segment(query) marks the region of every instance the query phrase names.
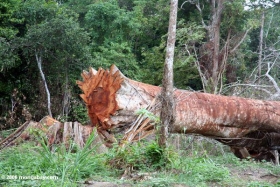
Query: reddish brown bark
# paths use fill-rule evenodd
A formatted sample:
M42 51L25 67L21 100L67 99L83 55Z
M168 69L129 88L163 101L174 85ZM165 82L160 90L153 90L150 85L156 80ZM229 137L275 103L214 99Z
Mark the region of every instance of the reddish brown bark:
M175 121L170 130L171 133L195 133L214 138L236 149L247 147L249 152L255 151L254 154L260 154L262 149L268 151L274 149L280 146L279 136L280 128L280 102L274 101L264 101L235 97L231 97L195 92L191 92L184 90L175 90L175 110L176 112ZM98 131L103 137L109 143L114 141L113 134L114 129L122 129L125 133L125 141L131 141L136 140L145 135L151 133L154 127L154 121L142 115L137 115L136 111L145 108L157 116L159 116L161 107L161 100L158 98L161 88L156 86L146 84L129 79L123 76L115 66L112 66L110 71L99 69L98 72L91 69L90 72L83 72L82 76L85 80L77 82L84 93L82 97L85 101L87 105L89 115L94 126L98 126Z

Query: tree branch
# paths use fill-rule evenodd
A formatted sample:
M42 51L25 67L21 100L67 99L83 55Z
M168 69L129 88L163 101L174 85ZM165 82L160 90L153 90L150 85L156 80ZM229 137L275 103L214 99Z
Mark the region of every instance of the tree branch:
M248 33L252 28L252 27L248 29L247 29L244 34L242 38L235 47L234 46L232 50L230 50L229 54L230 54L234 53L243 42L245 39Z
M47 96L47 103L48 113L51 118L52 116L51 107L50 94L47 84L44 73L43 74L42 65L42 52L40 49L39 51L35 50L35 55L38 67L42 80L43 81Z

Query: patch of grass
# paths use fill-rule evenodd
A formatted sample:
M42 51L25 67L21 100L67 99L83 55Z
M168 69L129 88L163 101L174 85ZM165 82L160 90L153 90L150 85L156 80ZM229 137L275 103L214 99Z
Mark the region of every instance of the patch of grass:
M94 136L92 135L88 140L84 148L80 150L75 144L71 143L67 149L64 145L58 145L51 151L41 139L41 147L31 143L27 143L5 149L0 152L0 176L56 176L58 180L16 180L0 179L0 186L71 186L79 186L87 180L94 181L112 182L121 186L124 182L133 186L150 187L157 186L161 187L178 185L179 186L197 186L201 187L214 186L246 186L250 187L265 186L280 186L280 180L274 182L260 178L254 178L254 174L271 175L275 177L280 174L280 167L267 162L255 162L251 160L241 160L237 158L232 154L226 151L222 152L220 147L216 145L212 146L196 146L196 144L188 150L176 149L172 147L165 149L161 149L155 140L148 142L142 141L128 145L124 148L119 148L118 145L111 149L105 154L97 154L91 144ZM128 180L119 180L127 168L130 168L131 174L141 176L141 173L145 173L146 178L131 178ZM216 149L213 153L205 148L213 150ZM221 154L218 154L220 150Z
M18 146L5 149L0 152L0 176L2 176L0 180L0 186L72 186L77 186L77 182L83 181L87 178L91 177L92 174L105 174L112 175L109 169L106 169L104 157L101 155L95 154L95 147L90 147L94 139L94 135L92 134L86 143L83 149L79 149L75 144L71 143L68 149L62 144L56 147L54 151L50 151L49 147L44 142L46 141L40 140L41 146L36 146L31 143L26 143ZM18 178L21 176L37 176L41 177L46 176L54 176L57 180L22 180ZM12 180L6 179L10 176L14 176L18 179Z
M11 134L13 133L13 131L17 130L15 129L11 129L7 130L4 130L0 131L0 138L3 138L3 139L7 137ZM0 139L0 140L1 140L2 139Z
M111 167L117 169L121 172L128 168L132 168L135 170L156 170L161 168L165 168L171 166L171 163L177 159L178 155L173 149L169 148L163 149L155 142L140 142L142 141L136 143L128 145L123 148L119 148L117 145L106 154L107 164Z
M224 166L204 156L199 156L201 157L181 157L180 159L174 166L175 171L174 176L177 182L184 183L191 186L195 185L204 186L208 186L207 183L209 182L213 182L218 183L226 180L230 177L230 173L227 167Z

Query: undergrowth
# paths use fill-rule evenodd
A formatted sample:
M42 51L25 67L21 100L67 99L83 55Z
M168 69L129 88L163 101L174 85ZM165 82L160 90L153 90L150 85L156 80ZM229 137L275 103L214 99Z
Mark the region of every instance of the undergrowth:
M120 186L124 183L128 183L132 186L145 186L150 187L173 186L176 184L183 186L246 186L254 187L257 186L280 186L280 181L273 183L261 181L248 180L241 175L247 170L254 171L259 169L266 170L268 174L276 176L280 175L280 167L267 162L255 162L251 160L240 160L232 154L218 146L207 141L190 141L189 136L187 141L192 144L191 147L185 142L187 149L171 147L164 149L160 148L156 141L142 141L128 145L121 149L116 145L106 153L100 154L96 153L96 148L92 144L95 135L91 135L83 149L79 149L73 142L66 146L62 144L58 145L51 150L45 143L45 139L40 139L40 147L31 142L7 148L0 151L0 186L8 187L11 186L71 186L81 186L86 180L99 181L110 181ZM139 180L131 179L119 180L128 168L131 173L138 174L145 173L149 176L147 179ZM56 176L55 180L18 179L21 176ZM17 179L7 179L7 177L17 177Z
M131 168L135 170L157 170L161 168L166 168L171 167L172 163L175 162L178 157L178 155L173 149L169 148L163 149L155 142L146 143L142 142L136 142L138 143L128 145L124 148L120 148L116 144L113 149L106 154L107 161L107 165L112 168L116 169L122 172L127 168Z
M25 143L18 146L11 147L1 151L0 154L0 177L0 186L68 186L77 186L78 182L82 182L93 174L97 175L107 173L109 177L112 173L104 166L104 157L95 153L95 147L91 147L91 144L94 140L94 134L92 134L87 141L83 149L79 149L74 143L70 143L68 148L62 144L54 147L52 152L43 139L40 140L40 146L35 145L32 143ZM37 177L52 177L51 180L39 180L21 179L24 178Z

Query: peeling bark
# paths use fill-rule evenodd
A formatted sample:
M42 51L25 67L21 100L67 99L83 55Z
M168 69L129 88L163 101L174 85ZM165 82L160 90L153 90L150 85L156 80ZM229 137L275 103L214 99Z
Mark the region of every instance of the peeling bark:
M265 101L249 99L237 97L230 97L196 92L192 92L178 89L174 91L175 103L175 120L170 130L171 133L194 133L213 138L234 148L240 149L247 148L249 153L253 150L259 155L264 150L278 149L280 145L279 137L280 127L280 102L274 101ZM108 144L115 142L113 132L119 130L125 133L124 141L132 141L151 133L155 127L154 120L144 115L140 116L135 112L145 108L156 116L160 116L161 102L159 95L162 88L131 80L123 76L119 70L113 65L110 70L106 70L100 69L96 71L92 69L88 72L82 72L83 81L77 81L78 85L85 92L81 96L85 101L92 123Z
M160 87L138 82L127 78L113 65L110 70L99 69L98 72L91 68L89 72L82 72L83 81L76 81L84 93L80 96L85 100L92 125L83 126L77 122L68 122L62 123L48 116L42 119L40 122L28 121L8 137L0 142L0 150L6 147L24 140L30 139L36 132L42 133L46 137L47 143L50 147L54 144L63 143L68 147L71 141L75 142L79 147L83 147L87 139L93 131L97 131L99 136L96 136L95 145L99 145L99 152L107 151L103 143L109 148L117 140L113 137L115 132L123 132L125 137L119 142L122 147L128 142L138 141L140 139L154 133L157 120L161 110L162 104L159 95L161 91ZM170 133L194 133L213 138L229 146L235 155L241 158L251 157L257 160L265 160L278 162L278 150L280 150L280 101L266 101L249 99L237 97L230 97L196 92L192 92L178 89L174 91L175 105L175 111L176 113L174 122L170 129Z
M167 45L166 50L166 54L164 66L164 71L162 85L162 90L161 94L162 100L162 105L160 117L161 117L161 124L159 140L159 144L162 148L166 148L167 146L167 141L169 130L168 130L170 125L171 126L174 120L174 109L173 86L173 69L174 53L175 47L176 33L177 11L178 4L178 0L171 0L170 11L169 25L168 34Z
M37 52L36 50L35 55L36 59L38 68L43 82L47 96L47 105L49 117L50 116L52 117L51 107L50 94L47 83L45 76L42 69L42 53L41 51Z
M265 14L263 9L261 16L260 34L259 43L259 48L258 63L258 74L259 78L262 74L261 75L262 69L262 61L263 45L263 36L264 28L264 24Z

